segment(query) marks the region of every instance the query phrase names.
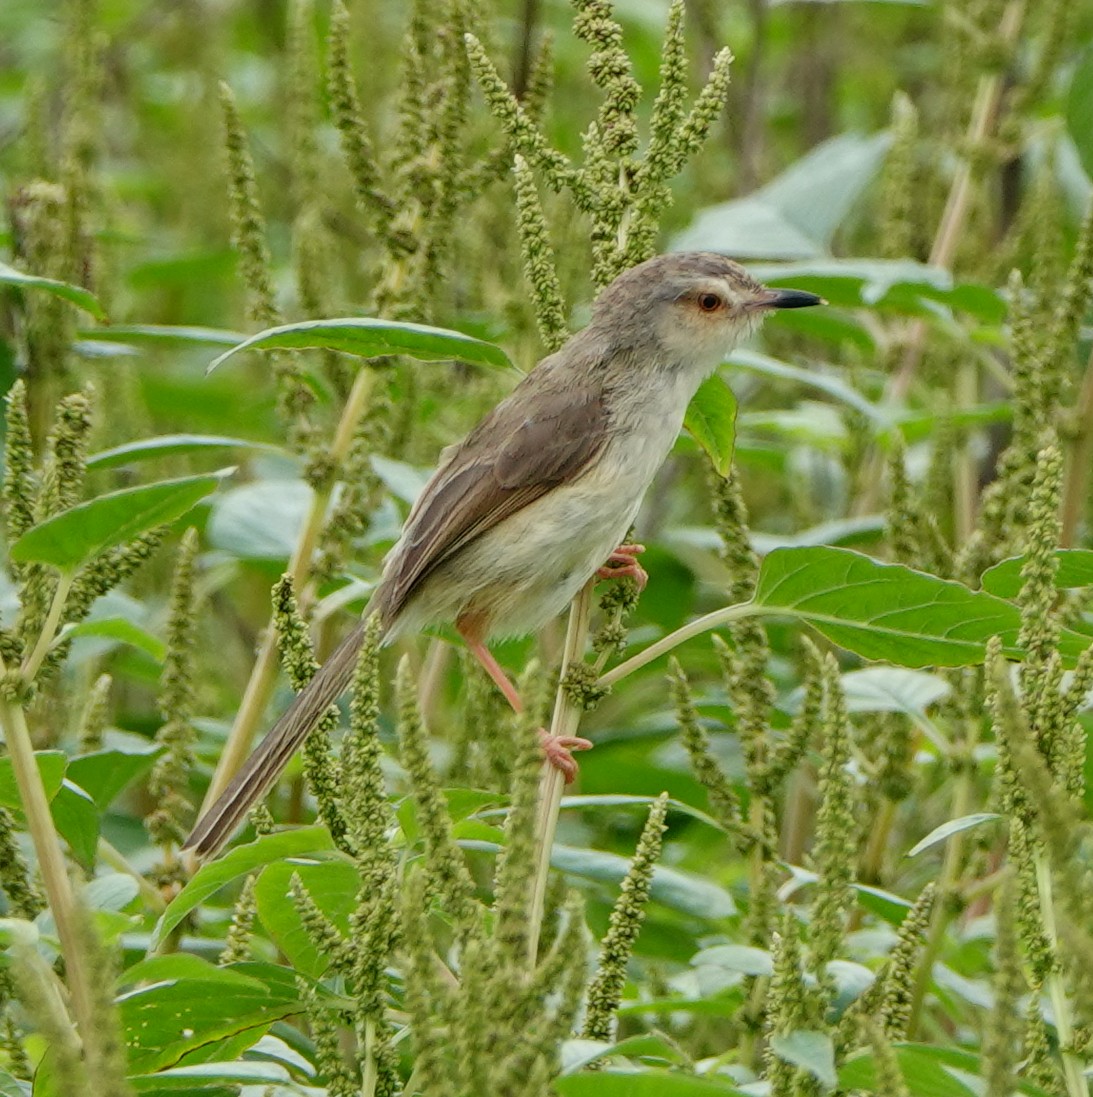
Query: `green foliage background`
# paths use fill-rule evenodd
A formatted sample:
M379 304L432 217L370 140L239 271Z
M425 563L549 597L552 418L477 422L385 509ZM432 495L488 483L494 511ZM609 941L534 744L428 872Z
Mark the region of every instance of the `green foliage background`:
M3 502L7 560L0 589L0 901L0 1093L659 1094L1087 1094L1093 1057L1090 690L1093 383L1089 320L1093 255L1093 7L1064 0L697 0L671 8L660 0L371 4L8 0L0 9L0 388L8 393ZM402 519L437 458L538 359L584 323L595 289L654 250L709 247L740 259L763 281L822 293L830 307L779 315L704 388L639 520L649 588L613 590L593 612L588 662L556 687L566 627L497 648L543 721L564 721L596 742L562 801L548 879L534 725L515 720L451 634L440 632L364 656L346 712L312 739L241 840L198 871L178 852L217 766L270 722L362 607ZM288 323L290 333L228 356L249 334Z

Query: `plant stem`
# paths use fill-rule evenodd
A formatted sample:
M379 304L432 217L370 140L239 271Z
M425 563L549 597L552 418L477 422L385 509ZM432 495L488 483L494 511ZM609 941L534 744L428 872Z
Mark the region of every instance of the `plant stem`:
M962 546L974 532L979 484L976 463L969 436L964 435L955 455L954 482L954 521L955 543ZM958 410L969 409L975 406L978 398L978 368L974 359L965 359L958 368L954 388L954 402Z
M660 656L672 650L691 638L739 619L761 612L762 607L752 601L728 606L707 614L681 627L620 664L599 678L596 684L602 687L611 686Z
M534 966L538 950L550 865L550 860L565 783L563 773L545 760L540 783L539 807L536 825L536 870L533 878L528 912L529 928L527 940L529 966ZM571 604L560 666L561 672L549 731L551 735L572 736L577 732L582 711L574 705L562 685L567 668L582 657L587 641L595 579L590 579Z
M1063 1067L1063 1073L1069 1097L1089 1097L1089 1089L1084 1075L1082 1062L1074 1053L1074 1023L1061 972L1056 964L1047 979L1048 988ZM1045 851L1041 849L1034 852L1034 860L1041 917L1044 933L1051 945L1053 954L1057 953L1058 938L1054 906L1053 885L1049 860Z
M1075 416L1075 432L1069 447L1067 468L1061 510L1061 523L1060 546L1066 548L1073 546L1076 533L1088 502L1088 488L1090 472L1093 461L1093 352L1086 363Z
M62 572L59 576L45 622L30 655L26 658L21 668L21 673L27 685L32 684L48 652L56 634L75 575L70 572Z
M375 1058L375 1020L367 1019L365 1029L364 1062L362 1072L361 1097L374 1097L378 1076L377 1066Z
M277 645L272 620L267 628L234 722L209 785L202 807L203 812L217 799L249 754L255 730L268 702L277 675ZM374 388L375 378L373 370L366 365L360 368L348 395L329 450L329 458L333 467L338 468L346 458L358 423ZM300 596L301 607L305 602L304 585L333 490L332 484L324 490L315 492L302 530L287 569Z
M32 742L23 709L8 699L0 697L0 719L9 756L39 867L50 911L55 923L65 965L66 979L78 1032L85 1043L94 1040L96 1031L92 995L87 981L89 969L80 924L80 915L67 871L59 837L54 826L46 793L36 764ZM0 674L6 670L0 658Z
M161 914L166 908L166 901L162 893L128 861L120 851L105 839L100 837L97 846L97 855L100 861L114 869L118 873L130 876L138 885L142 899L154 913Z
M937 895L932 913L913 991L907 1033L907 1039L912 1040L920 1022L922 1009L931 980L934 962L942 946L944 935L951 917L950 899L958 881L963 856L964 832L957 832L949 837L937 886ZM959 765L952 798L951 817L955 819L968 814L974 792L974 757L976 724L973 720L964 720L967 735L957 760Z
M947 268L951 265L968 213L972 190L974 163L971 155L962 157L954 176L928 261L931 265ZM973 154L987 138L997 117L1005 86L1005 75L1002 68L993 68L980 77L964 143ZM898 403L906 397L923 352L927 327L925 321L917 320L912 327L901 367L889 384L885 402ZM1014 47L1024 18L1026 0L1010 0L1002 15L998 30L999 38L1006 47Z

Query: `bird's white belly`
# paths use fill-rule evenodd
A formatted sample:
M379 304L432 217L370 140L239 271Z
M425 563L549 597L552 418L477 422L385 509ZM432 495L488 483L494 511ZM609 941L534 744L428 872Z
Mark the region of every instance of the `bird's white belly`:
M681 427L672 415L620 433L608 445L599 460L573 482L555 488L487 532L436 570L422 585L393 626L388 638L414 631L431 622L450 620L469 610L485 613L490 636L516 636L534 632L562 611L619 544L633 523L644 495Z

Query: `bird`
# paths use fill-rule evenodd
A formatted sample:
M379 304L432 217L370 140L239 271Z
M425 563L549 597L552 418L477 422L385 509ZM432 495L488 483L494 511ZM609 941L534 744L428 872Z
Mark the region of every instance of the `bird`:
M630 575L643 582L639 545L620 543L632 526L645 493L681 431L688 403L731 348L752 334L773 310L823 305L822 298L806 291L765 287L734 261L715 251L661 254L625 270L597 295L588 325L539 363L457 444L447 447L405 521L360 623L347 635L197 823L184 848L200 861L216 854L276 780L310 730L350 683L364 638L365 620L376 614L384 645L436 624L451 623L517 713L523 708L518 691L488 649L488 640L531 635L561 613L593 575ZM570 778L577 767L570 751L592 745L581 739L554 741L542 731L546 756Z

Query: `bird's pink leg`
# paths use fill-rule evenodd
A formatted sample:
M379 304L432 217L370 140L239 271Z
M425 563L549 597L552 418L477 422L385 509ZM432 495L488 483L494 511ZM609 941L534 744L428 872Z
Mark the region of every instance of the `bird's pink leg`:
M602 579L614 579L628 577L635 579L639 592L644 589L648 581L648 574L636 560L636 556L644 552L646 548L640 544L624 544L619 546L609 557L605 565L598 569L596 576Z
M517 714L523 713L525 707L514 685L497 662L479 634L477 621L472 617L462 617L456 621L456 628L472 653L489 675ZM591 749L593 745L591 741L580 737L551 735L541 727L538 731L546 760L564 775L567 785L574 780L579 768L571 752Z

